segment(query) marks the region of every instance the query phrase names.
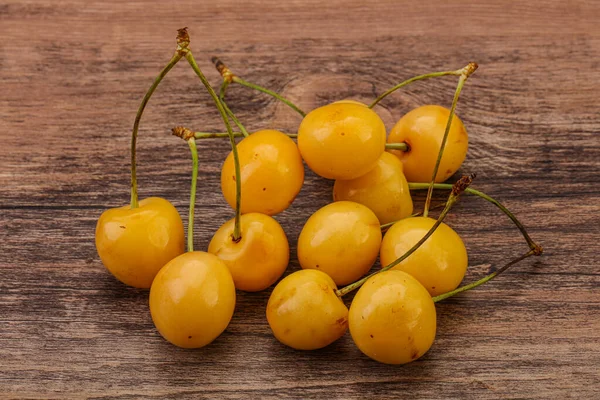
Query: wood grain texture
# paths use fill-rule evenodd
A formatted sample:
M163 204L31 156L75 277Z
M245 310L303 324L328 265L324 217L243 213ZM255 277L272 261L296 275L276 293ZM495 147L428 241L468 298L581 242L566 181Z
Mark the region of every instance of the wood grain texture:
M594 1L487 2L359 1L218 2L22 1L0 1L0 333L0 398L490 398L600 398L600 281L598 249L600 218L600 96L600 6ZM307 110L346 97L368 100L400 80L420 73L459 67L474 59L481 67L466 85L457 111L470 133L470 152L461 172L478 172L475 186L498 198L516 213L546 250L543 257L527 260L487 286L438 304L438 339L426 356L409 365L394 368L371 361L355 349L349 334L323 351L297 353L274 340L263 315L269 293L239 293L236 313L228 330L209 347L195 351L177 349L164 341L154 329L147 307L147 292L124 287L108 274L97 257L93 242L95 222L104 209L125 204L129 201L128 149L131 124L143 93L173 52L176 28L190 26L192 49L209 79L217 86L220 78L208 59L217 54L239 75L280 92ZM139 148L140 197L164 196L186 215L191 165L187 147L168 130L179 123L204 131L221 131L221 120L190 68L182 63L171 72L150 102L141 126ZM464 237L470 256L469 282L526 249L515 228L488 203L466 196L449 217L449 223ZM200 143L201 172L195 244L204 250L213 232L233 214L219 192L219 170L228 150L227 141L209 140ZM300 120L294 113L266 96L232 86L228 103L250 129L269 127L295 132ZM455 80L450 78L417 83L385 100L378 111L389 128L407 110L424 103L450 104ZM289 272L299 268L294 252L299 230L310 213L330 201L332 184L307 171L306 183L294 206L277 217L289 236L292 254ZM422 192L414 200L422 205Z

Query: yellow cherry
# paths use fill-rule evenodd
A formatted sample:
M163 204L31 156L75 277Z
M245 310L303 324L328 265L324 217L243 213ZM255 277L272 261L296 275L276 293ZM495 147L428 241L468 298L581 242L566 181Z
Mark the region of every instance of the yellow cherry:
M334 185L333 194L334 201L346 200L363 204L373 211L381 224L384 224L402 219L412 214L413 210L413 203L410 194L407 181L403 173L402 163L392 154L385 152L379 158L375 167L364 175L352 180L336 180Z
M353 282L368 272L377 258L382 238L379 220L373 212L362 204L346 201L340 201L324 206L313 214L307 221L300 234L297 245L298 258L302 269L316 269L324 272L330 276L337 285L343 285Z
M428 291L433 297L450 291L458 287L466 272L468 264L468 255L463 242L457 233L443 222L430 237L412 254L394 268L408 273L416 278ZM393 225L386 233L381 244L380 261L382 266L388 265L401 256L418 242L431 228L435 224L436 220L426 217L415 217L401 220Z
M388 139L388 143L407 143L410 151L389 150L394 154L404 163L404 173L409 182L430 182L436 162L450 112L447 108L435 105L425 105L417 108L404 115L391 130ZM444 182L458 170L466 157L468 146L468 134L462 122L457 115L454 115L435 182Z
M274 335L282 343L297 350L311 350L323 348L343 336L348 327L348 309L336 294L337 287L331 278L325 273L315 270L300 270L289 275L276 285L269 299L266 313L268 322Z
M379 116L366 106L350 101L343 101L324 106L311 111L303 120L298 131L298 145L303 158L311 169L320 176L330 179L353 179L366 173L375 166L377 160L385 148L386 133L384 124Z
M416 360L428 351L434 341L436 332L436 311L434 303L430 295L420 283L410 275L401 271L390 270L376 275L366 281L357 293L351 304L349 314L349 329L354 342L364 354L377 361L388 364L403 364Z
M258 212L269 215L277 214L289 207L301 189L304 181L304 167L300 153L297 146L292 139L283 133L275 130L260 130L245 138L237 145L239 155L241 171L241 190L243 197L241 208L242 213ZM231 151L222 166L221 179L221 186L224 197L231 207L235 208L236 191L235 170L233 156Z
M236 299L235 287L229 270L221 260L212 254L196 251L186 253L172 260L159 271L151 287L149 302L152 319L159 333L169 342L179 347L188 348L197 348L202 347L210 343L220 335L228 326L234 311Z
M282 228L276 220L264 214L257 213L241 214L241 238L238 242L234 241L232 236L234 228L235 219L230 220L220 227L213 237L209 245L208 251L221 259L228 267L232 275L236 288L241 290L253 292L263 290L275 283L283 273L287 267L289 259L289 247L287 238Z
M95 232L95 243L100 258L107 269L119 280L128 285L139 288L149 288L156 274L166 263L184 252L184 229L180 215L173 205L165 199L154 197L139 201L139 207L133 209L128 206L110 209L103 212L98 221Z

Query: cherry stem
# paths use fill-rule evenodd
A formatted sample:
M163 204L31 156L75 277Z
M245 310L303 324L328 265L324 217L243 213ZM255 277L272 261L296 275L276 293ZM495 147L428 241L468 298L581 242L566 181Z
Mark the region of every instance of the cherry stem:
M473 188L466 188L465 193L472 194L484 199L498 207L505 215L507 215L519 230L525 239L530 249L540 253L542 253L542 247L534 242L529 235L524 226L511 211L498 201L486 194ZM425 189L429 188L430 183L413 183L409 182L408 185L411 190ZM454 185L441 183L434 184L434 188L443 190L452 189Z
M201 132L194 132L194 135L196 139L200 139L221 138L229 138L229 133L217 132L219 133ZM238 138L241 137L245 137L245 135L241 132L233 132L234 136L234 137Z
M442 140L433 172L424 207L423 216L428 217L429 208L433 191L433 186L435 182L447 140L457 104L461 90L469 76L479 67L473 61L463 68L457 85L449 115L444 134Z
M414 213L409 216L400 219L395 221L389 222L385 224L380 225L381 230L386 230L392 226L396 223L402 220L409 218L421 216L424 213L421 211ZM431 210L445 207L445 203L441 203L443 204L438 204L432 207L431 206Z
M230 83L228 80L224 80L220 88L219 98L225 110L229 116L239 128L243 136L245 137L249 136L249 134L244 126L235 115L228 106L225 101L225 96L226 90Z
M217 57L212 57L211 61L212 61L216 68L223 77L224 81L234 82L243 86L262 92L271 96L282 102L291 108L303 117L305 117L306 113L293 103L279 94L275 92L258 85L248 82L236 75L232 73L230 69Z
M240 217L241 219L241 171L238 152L234 134L231 128L227 114L220 100L215 92L197 64L190 50L186 48L185 56L194 71L198 76L212 98L224 122L231 144L235 167L236 187L236 199L235 222L232 238L234 242L239 242L241 238Z
M407 152L409 151L409 147L407 143L403 142L398 142L400 143L386 143L385 147L387 151L388 150L398 150L400 151Z
M130 203L132 209L139 207L138 201L137 180L136 148L137 139L140 121L145 108L152 95L162 80L167 74L184 55L189 44L189 38L186 27L178 30L177 41L177 48L175 54L155 79L145 95L138 109L133 127L131 141L131 198Z
M196 139L224 138L228 138L230 133L220 132L215 133L209 132L195 132L194 134ZM387 143L385 146L386 150L392 150L409 151L409 145L403 142L401 143ZM234 132L234 137L244 137L248 136L241 132ZM285 133L288 137L293 138L297 138L298 134Z
M454 290L434 297L432 299L434 303L436 303L443 300L458 294L475 288L493 279L497 276L501 274L513 265L533 255L538 255L542 254L535 249L530 249L528 252L514 259L499 269L482 278L475 282L465 285Z
M463 68L453 71L434 72L413 77L398 84L389 89L376 98L369 106L371 109L387 96L399 89L411 83L416 81L423 80L435 77L445 76L449 75L460 76L463 72Z
M162 80L173 67L179 62L183 55L178 49L167 65L163 68L146 93L138 109L135 119L132 132L131 143L131 209L138 208L137 174L136 161L136 149L137 139L140 121L145 108L152 95Z
M473 176L464 176L455 183L443 210L434 224L430 229L417 243L401 256L380 270L370 274L357 281L338 290L336 290L336 296L341 297L359 288L360 287L373 276L386 271L396 266L416 251L436 230L440 226L452 207L458 200L460 195L471 183L473 179Z
M194 220L195 204L196 196L196 192L198 173L198 155L196 143L195 139L193 136L189 138L188 137L187 142L191 151L193 163L192 176L191 186L190 193L190 198L189 213L187 239L187 246L188 252L193 252L193 242Z

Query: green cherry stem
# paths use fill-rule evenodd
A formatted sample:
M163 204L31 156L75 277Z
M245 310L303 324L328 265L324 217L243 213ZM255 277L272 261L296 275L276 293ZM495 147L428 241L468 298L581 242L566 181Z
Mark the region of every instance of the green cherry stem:
M538 255L542 254L535 249L530 249L528 252L512 260L499 269L472 283L465 285L454 290L434 297L432 298L435 304L436 303L443 300L458 294L475 288L493 279L504 272L513 265L533 255Z
M187 35L185 28L178 30L177 42L178 46L175 53L167 65L163 68L146 93L138 109L135 119L132 132L131 141L131 209L138 208L137 174L136 161L136 148L139 125L145 108L152 95L162 80L167 74L181 59L184 55L185 50L189 44L189 38Z
M221 138L229 138L229 133L225 133L221 132L217 133L203 132L194 132L194 135L196 139L200 139ZM238 138L241 137L245 137L243 133L241 132L233 132L234 137Z
M293 103L279 94L275 92L263 87L249 82L232 73L230 69L219 59L216 57L212 57L211 61L212 61L216 68L222 76L225 81L230 81L264 93L269 95L284 103L303 117L305 117L306 113Z
M223 82L220 88L219 97L224 108L227 113L239 129L244 137L250 136L249 134L244 126L230 109L225 101L225 96L227 88L231 82L227 80L223 80Z
M385 92L378 96L369 106L371 109L387 96L399 89L413 82L421 80L429 79L429 78L445 76L449 75L458 76L462 75L464 68L453 71L434 72L413 77L398 84L389 89Z
M234 160L236 179L236 200L235 221L234 230L232 236L234 242L239 242L241 239L241 229L240 225L241 211L241 171L238 152L234 134L231 128L227 114L220 100L201 70L197 64L190 50L186 49L185 57L194 71L198 76L212 98L222 118L229 136L231 146Z
M193 246L194 216L195 208L196 192L198 173L198 154L197 149L196 142L194 137L190 137L187 142L191 151L193 163L192 176L190 195L189 215L188 224L187 248L188 252L193 252Z
M449 196L444 208L436 221L429 231L412 247L400 257L381 269L364 277L361 279L336 291L336 296L341 297L359 288L369 279L375 275L388 270L394 267L410 256L413 253L429 238L441 224L452 207L458 200L461 193L471 184L473 177L471 176L465 176L455 183L451 193Z
M519 230L525 239L530 249L538 252L541 254L542 250L541 246L535 243L531 238L524 226L511 211L498 201L486 194L478 190L468 187L470 188L466 188L465 193L472 194L484 199L493 204L501 210L515 225ZM430 184L428 183L415 183L409 182L408 185L410 190L428 189ZM433 185L435 189L440 189L445 190L452 189L454 185L441 183L437 183Z
M396 223L404 219L421 216L424 213L421 211L413 213L409 216L400 219L395 221L389 222L385 224L380 225L381 230L386 230L392 226ZM431 210L445 207L445 203L441 203L431 207Z
M198 171L198 155L196 143L196 140L192 131L182 126L179 126L172 129L172 134L179 137L187 142L191 152L193 165L190 195L190 200L188 216L187 248L188 253L193 251L193 242L194 220L197 185Z
M131 139L131 209L138 208L137 176L136 159L136 146L139 127L142 115L147 104L158 85L171 69L179 62L183 55L176 53L155 79L153 83L145 95L140 105L136 115L133 127Z
M445 130L440 147L426 198L424 207L423 216L428 217L429 208L433 191L433 187L444 151L447 140L457 104L461 90L469 76L479 67L476 63L471 62L467 66L463 68L457 85Z
M220 87L219 94L219 99L221 100L222 104L225 100L226 91L228 87L231 82L230 80L226 80L224 79Z
M282 102L291 108L304 118L307 114L297 106L287 99L275 92L255 84L248 82L237 76L233 76L233 82L234 82L252 89L262 92L271 96Z
M230 133L220 132L215 133L209 132L194 132L195 138L198 139L221 138L228 138ZM408 151L408 145L405 143L387 143L385 146L386 150L393 150ZM249 136L241 132L234 132L234 137L244 137ZM298 134L294 134L286 133L287 136L291 138L297 138ZM229 116L233 118L234 117L233 113Z

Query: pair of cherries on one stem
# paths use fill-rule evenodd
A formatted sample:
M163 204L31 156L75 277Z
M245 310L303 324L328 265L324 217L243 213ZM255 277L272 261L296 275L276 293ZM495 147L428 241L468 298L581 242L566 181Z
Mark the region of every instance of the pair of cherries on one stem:
M225 330L233 314L236 296L233 279L225 263L214 254L193 250L193 230L198 158L195 140L189 137L188 143L192 152L194 164L189 213L188 236L188 252L184 254L184 238L182 221L173 205L164 199L152 198L138 202L136 171L136 145L139 126L145 106L163 78L184 56L192 67L215 102L233 142L233 134L223 106L196 63L189 46L189 38L186 27L178 31L176 52L167 65L155 80L143 99L136 116L132 133L131 156L131 206L105 211L99 219L96 229L96 246L102 262L113 275L126 284L141 288L150 288L150 309L153 320L158 330L168 341L181 347L201 347L211 342Z
M228 108L217 96L197 65L188 47L189 38L185 29L179 32L177 52L159 75L144 98L137 114L132 135L132 196L131 207L107 210L99 219L96 230L96 246L104 265L120 280L129 285L142 288L150 287L150 310L157 329L167 340L181 347L202 347L216 338L228 325L235 306L235 287L249 291L263 290L275 282L287 267L289 256L287 239L281 227L270 215L286 209L302 186L304 171L302 161L295 144L290 138L277 131L264 131L250 138L239 148L245 166L260 157L263 167L275 148L275 157L284 156L292 161L283 173L286 178L291 173L298 177L292 198L282 200L276 194L288 181L277 175L282 165L276 165L275 175L252 175L249 183L262 187L257 193L270 201L268 205L253 196L256 204L261 204L263 213L254 212L241 215L241 177L239 156L227 115ZM167 200L156 198L145 199L138 203L136 175L136 143L139 124L146 104L160 82L172 67L184 56L188 61L212 97L224 121L232 146L232 155L223 168L223 177L230 178L228 167L232 167L235 219L224 224L215 234L207 252L193 251L193 223L198 160L194 136L182 131L191 148L194 162L188 230L188 252L184 254L183 224L175 208ZM266 140L269 145L254 149L252 143ZM223 191L227 194L228 180L223 179ZM253 208L252 197L248 205Z

